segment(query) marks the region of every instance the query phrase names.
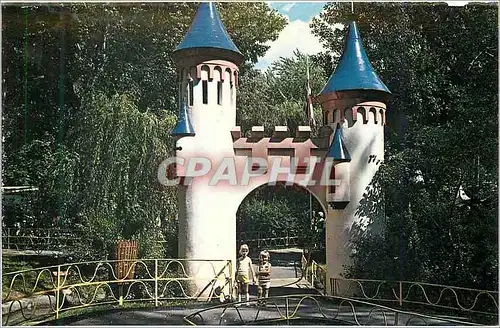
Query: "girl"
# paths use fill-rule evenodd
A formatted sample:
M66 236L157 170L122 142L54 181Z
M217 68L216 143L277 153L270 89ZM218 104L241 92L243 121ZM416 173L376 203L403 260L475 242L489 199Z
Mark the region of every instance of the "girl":
M242 295L246 293L246 297L247 303L249 300L249 282L250 284L249 274L251 273L253 283L255 283L255 274L253 269L252 260L248 256L249 250L248 245L244 244L240 246L239 254L242 255L237 259L236 268L236 278L238 293L238 302L241 302ZM249 305L249 303L246 304Z

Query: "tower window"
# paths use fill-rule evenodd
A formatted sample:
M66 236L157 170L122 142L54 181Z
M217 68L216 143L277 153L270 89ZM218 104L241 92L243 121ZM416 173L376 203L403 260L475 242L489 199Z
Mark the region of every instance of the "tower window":
M328 119L328 111L324 111L323 116L323 125L327 125L329 124Z
M208 82L209 81L205 80L203 81L202 82L202 97L203 104L208 104Z
M298 165L296 169L296 174L306 174L307 170L307 166L305 165Z
M194 88L194 84L193 81L189 81L189 86L188 90L189 96L189 106L193 106L194 100L194 96L193 92Z
M335 179L335 168L333 165L330 172L330 179ZM327 188L329 188L329 193L331 194L335 193L336 187L335 185L331 185Z
M218 81L217 84L217 103L218 105L222 105L222 90L223 84L222 86L222 81Z

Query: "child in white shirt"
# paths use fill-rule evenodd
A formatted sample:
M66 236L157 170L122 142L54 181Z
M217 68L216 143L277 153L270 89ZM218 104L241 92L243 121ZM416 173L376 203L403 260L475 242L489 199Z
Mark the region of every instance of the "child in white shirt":
M255 284L255 274L253 269L252 260L247 256L249 252L248 245L244 244L240 246L239 252L241 256L237 259L236 268L236 278L238 293L238 302L241 302L242 295L246 293L246 297L247 303L249 300L249 294L250 272L251 274L252 280Z

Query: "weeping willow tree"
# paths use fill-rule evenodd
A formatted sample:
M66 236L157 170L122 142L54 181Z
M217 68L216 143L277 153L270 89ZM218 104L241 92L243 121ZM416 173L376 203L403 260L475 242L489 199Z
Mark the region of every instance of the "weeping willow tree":
M71 174L64 174L67 192L70 198L65 212L68 218L65 222L72 225L71 229L78 229L88 242L82 243L77 253L86 259L93 257L103 258L111 255L117 239L139 239L141 257L151 257L164 256L165 252L172 253L176 240L171 240L168 244L157 242L163 239L162 233L175 239L176 219L175 187L165 187L158 182L157 175L159 164L170 155L172 142L169 132L175 123L175 116L166 112L161 115L140 111L131 97L124 94L118 94L110 97L103 94L90 96L82 105L77 124L70 132L69 139L73 141L70 147L73 156Z

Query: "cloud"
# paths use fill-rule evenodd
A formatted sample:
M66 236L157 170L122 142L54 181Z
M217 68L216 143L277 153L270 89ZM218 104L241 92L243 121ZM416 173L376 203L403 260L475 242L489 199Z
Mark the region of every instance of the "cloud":
M290 3L288 3L281 8L283 11L288 12L294 7L295 7L296 3L292 2Z
M297 49L302 52L308 54L315 54L324 50L325 50L321 44L318 38L313 35L309 26L310 22L306 22L299 20L289 21L287 26L282 30L278 38L274 42L270 43L270 49L266 52L265 56L260 59L256 66L257 69L265 70L273 62L277 60L281 57L289 57L293 56L293 52Z

